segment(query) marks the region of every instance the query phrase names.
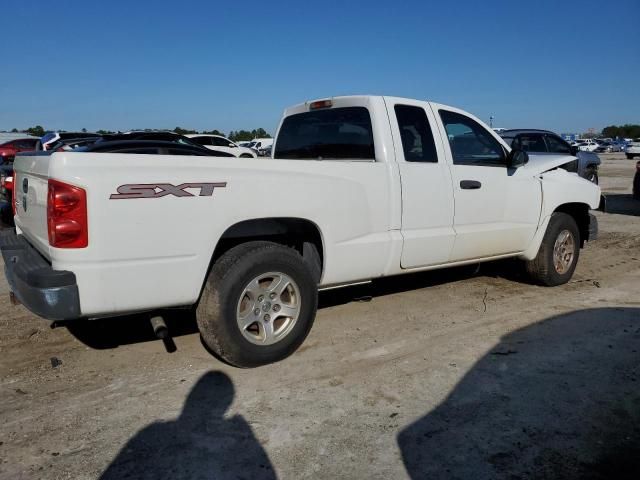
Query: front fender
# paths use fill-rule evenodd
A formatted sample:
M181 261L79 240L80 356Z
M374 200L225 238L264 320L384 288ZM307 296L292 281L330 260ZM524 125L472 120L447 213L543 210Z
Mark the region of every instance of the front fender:
M560 169L556 169L540 175L539 178L542 185L542 204L540 222L530 245L520 257L529 261L536 257L552 214L564 205L573 204L582 204L591 209L596 209L600 206L601 198L601 192L599 186L573 173Z

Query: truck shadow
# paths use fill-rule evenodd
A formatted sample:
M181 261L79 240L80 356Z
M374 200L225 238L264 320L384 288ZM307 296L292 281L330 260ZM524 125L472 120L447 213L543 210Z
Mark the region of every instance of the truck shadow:
M221 371L209 371L200 378L187 396L180 416L176 420L155 422L145 427L126 443L99 478L103 480L130 478L143 479L172 478L177 480L202 478L223 479L249 478L254 479L275 479L276 475L268 456L245 419L241 415L225 416L226 411L234 399L234 387L230 378Z
M479 275L487 269L486 265L473 264L468 266L456 267L376 279L369 283L336 289L321 291L319 297L319 309L355 302L369 301L374 298L451 283L468 279ZM491 271L496 267L492 266Z
M94 349L112 349L124 345L154 341L158 341L150 322L149 314L137 314L118 317L90 320L78 320L55 323L59 327L64 327L78 340L87 346ZM170 333L170 337L164 340L167 351L171 353L175 351L176 347L172 339L176 337L198 333L195 311L194 309L184 309L164 312L163 317Z
M319 310L356 301L369 301L373 298L464 280L477 275L479 271L478 265L467 266L405 275L375 280L369 284L359 285L320 292L319 297ZM78 340L92 349L112 349L125 345L154 341L158 341L151 326L148 314L137 314L118 317L100 319L57 322L55 327L65 327ZM171 338L198 333L197 320L195 309L177 309L163 312L163 317L168 327L171 337L164 342L168 352L177 350ZM488 267L482 266L488 272L493 272L494 268L509 269L508 265L501 267Z
M603 308L583 310L557 316L508 334L478 361L439 406L401 431L397 438L406 470L411 478L484 479L640 479L640 308Z
M632 194L604 194L606 201L606 208L605 213L625 215L636 216L640 216L640 200L634 199Z

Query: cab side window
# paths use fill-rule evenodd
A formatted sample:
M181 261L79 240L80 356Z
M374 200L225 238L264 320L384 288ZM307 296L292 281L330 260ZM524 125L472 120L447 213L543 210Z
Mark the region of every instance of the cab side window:
M506 155L502 146L487 130L474 120L461 114L441 109L439 113L446 130L453 158L453 164L458 165L481 166L506 166Z
M548 151L554 153L571 154L571 149L568 143L567 143L558 137L556 137L553 135L546 135L546 139L548 146Z
M434 137L425 112L423 108L414 106L402 105L395 105L394 109L398 123L404 154L405 160L409 162L418 162L437 163L438 160Z
M547 152L547 148L542 134L521 134L517 136L513 144L513 148L517 148L524 151L529 152Z

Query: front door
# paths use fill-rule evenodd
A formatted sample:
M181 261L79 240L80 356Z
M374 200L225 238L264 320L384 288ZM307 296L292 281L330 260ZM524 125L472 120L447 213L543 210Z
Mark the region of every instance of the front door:
M521 173L516 169L506 168L506 150L498 139L477 121L458 111L439 108L437 114L440 118L444 136L449 139L446 153L450 156L455 204L454 227L456 235L451 260L460 261L521 252L527 248L537 228L541 209L541 184L536 178Z

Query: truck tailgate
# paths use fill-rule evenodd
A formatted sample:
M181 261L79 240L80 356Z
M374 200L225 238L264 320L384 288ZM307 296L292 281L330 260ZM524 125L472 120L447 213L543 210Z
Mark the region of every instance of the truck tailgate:
M31 241L40 253L49 259L49 244L48 239L47 216L48 175L51 154L47 152L17 155L14 164L14 183L16 206L15 222L20 231Z

